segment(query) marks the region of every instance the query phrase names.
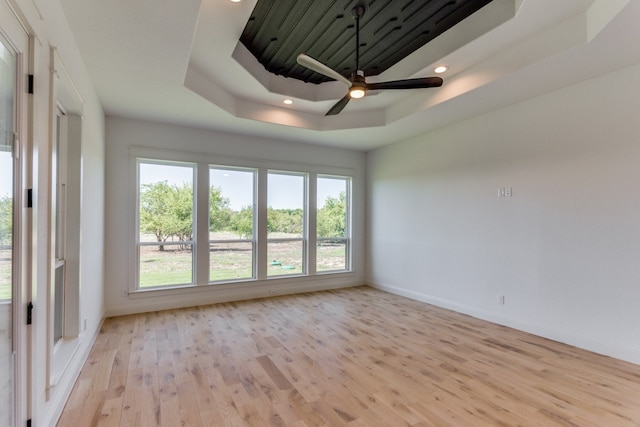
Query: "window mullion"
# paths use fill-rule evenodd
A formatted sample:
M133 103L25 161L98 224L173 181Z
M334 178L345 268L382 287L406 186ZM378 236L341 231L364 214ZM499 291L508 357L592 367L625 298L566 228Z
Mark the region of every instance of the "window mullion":
M198 163L195 174L194 205L195 215L193 219L195 244L193 246L195 253L194 259L195 285L207 285L209 281L209 186L209 169L208 164L204 164Z
M317 237L317 173L310 173L308 177L307 212L307 234L308 238L307 245L307 274L312 275L316 275L316 253L317 249L316 245Z
M268 203L267 196L267 192L268 172L266 168L259 168L258 173L257 181L256 202L257 210L256 214L254 239L256 247L256 276L258 280L263 280L267 278L268 271L267 266L267 238L268 234L267 227L267 207Z

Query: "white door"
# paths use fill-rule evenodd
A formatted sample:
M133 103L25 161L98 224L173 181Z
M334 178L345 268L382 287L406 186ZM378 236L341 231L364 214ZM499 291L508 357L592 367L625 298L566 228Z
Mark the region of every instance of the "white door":
M26 414L26 364L22 363L26 346L26 326L22 325L25 317L23 309L28 290L26 285L24 272L26 248L23 244L27 214L24 204L26 161L22 138L25 134L27 77L26 68L28 36L13 13L4 0L0 0L0 426L23 425Z

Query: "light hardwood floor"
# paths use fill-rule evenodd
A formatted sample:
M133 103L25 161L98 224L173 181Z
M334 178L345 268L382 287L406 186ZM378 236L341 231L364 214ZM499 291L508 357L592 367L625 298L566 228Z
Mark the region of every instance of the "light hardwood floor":
M349 289L189 308L106 319L58 424L62 427L109 426L367 426L640 426L640 367L367 287Z

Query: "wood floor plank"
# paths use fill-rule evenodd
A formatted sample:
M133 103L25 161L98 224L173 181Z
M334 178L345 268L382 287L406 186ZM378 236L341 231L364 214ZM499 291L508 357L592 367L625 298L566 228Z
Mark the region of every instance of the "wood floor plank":
M61 416L57 426L225 426L318 427L322 426L369 427L387 426L434 427L457 426L640 426L640 367L371 288L361 287L341 290L186 308L106 319Z

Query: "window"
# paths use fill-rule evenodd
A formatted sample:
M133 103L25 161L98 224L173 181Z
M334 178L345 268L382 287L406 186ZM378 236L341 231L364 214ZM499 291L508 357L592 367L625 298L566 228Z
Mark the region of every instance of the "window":
M316 271L321 272L347 270L349 263L349 207L350 179L345 177L318 176L317 181L316 250Z
M6 324L4 319L12 319L5 313L11 313L13 278L14 230L14 151L14 143L13 136L15 123L16 63L15 53L4 45L4 40L0 37L0 303L5 310L0 310L0 330L12 331L11 326ZM11 348L11 341L5 342L4 337L0 335L0 348ZM0 350L0 356L5 356L4 350ZM0 388L0 397L5 394ZM0 420L5 419L1 415Z
M219 167L211 167L209 177L209 243L210 263L209 282L250 279L255 277L255 242L254 238L255 222L255 191L256 171L252 169L239 169Z
M305 265L305 235L306 179L305 175L281 172L268 172L268 192L267 225L268 237L267 244L268 276L299 274L306 272Z
M54 224L53 229L54 267L53 305L54 309L53 338L54 344L63 338L65 299L65 265L67 210L66 186L67 182L67 122L65 113L59 108L56 115L55 141L52 162L54 183L53 202L54 206L53 210Z
M139 176L138 197L138 287L143 288L190 284L194 283L193 239L194 183L195 165L172 163L157 163L140 161L138 169Z
M168 289L178 287L216 286L239 282L275 283L288 278L351 272L351 231L350 221L351 177L346 175L319 174L310 167L311 171L268 168L263 162L239 161L240 165L215 163L215 157L202 154L161 151L133 146L130 150L132 172L137 178L134 194L130 194L136 210L135 239L131 247L135 270L131 272L131 292Z
M50 273L48 282L47 305L49 316L48 322L47 367L48 376L46 390L46 398L50 399L55 392L55 386L68 365L69 360L77 349L80 343L79 337L83 331L80 304L80 267L82 206L82 131L83 101L74 90L75 86L53 47L51 53L51 66L53 71L50 75L52 92L50 108L51 132L50 184L49 192L50 200L49 255Z

